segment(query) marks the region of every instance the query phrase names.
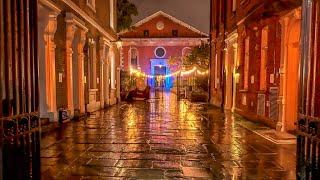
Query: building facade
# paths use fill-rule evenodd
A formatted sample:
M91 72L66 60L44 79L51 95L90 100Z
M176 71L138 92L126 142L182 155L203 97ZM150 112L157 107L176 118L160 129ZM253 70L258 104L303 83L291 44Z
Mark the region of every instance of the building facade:
M320 104L320 84L319 77L320 63L318 59L320 52L320 48L318 44L319 38L319 32L318 25L319 27L320 9L320 0L303 0L303 4L302 9L303 10L302 17L302 36L300 37L304 39L304 41L300 43L302 44L301 49L300 75L300 82L299 107L299 112L302 117L307 116L313 119L319 119L320 115L320 109L318 108Z
M117 45L116 24L116 0L99 1L91 0L64 0L60 1L48 0L39 0L38 21L38 40L39 48L38 52L39 62L40 113L40 118L47 118L53 121L58 121L57 113L60 108L67 109L70 113L71 117L78 116L87 112L93 112L114 104L119 100L120 93L119 89L120 73L119 53Z
M169 67L168 60L173 57L178 58L184 57L190 53L193 47L201 45L201 43L207 42L208 39L206 34L178 19L164 12L159 11L140 21L135 24L133 29L128 31L122 32L119 35L122 43L121 54L121 66L124 71L130 71L130 69L137 69L150 76L163 75L171 74L177 71L177 67ZM171 88L174 83L174 78L169 77L165 79L164 86L167 88ZM155 78L148 78L148 84L152 87L156 86Z
M300 77L299 109L299 113L297 127L297 179L315 179L319 178L320 158L319 154L320 150L320 130L319 132L320 124L320 113L319 109L320 99L320 85L319 76L320 64L318 59L320 51L319 44L319 31L320 5L320 0L302 0L302 8L301 39L304 39L301 42Z
M210 35L211 41L211 103L240 114L250 119L262 122L276 129L283 131L291 131L295 129L295 124L298 117L298 84L300 55L301 5L301 1L286 1L276 0L272 1L256 0L229 0L223 1L211 0L211 31Z
M0 148L0 179L40 179L40 127L40 119L38 115L39 106L38 71L38 62L37 51L38 47L37 40L37 13L38 5L36 0L32 1L2 0L0 2L0 89Z

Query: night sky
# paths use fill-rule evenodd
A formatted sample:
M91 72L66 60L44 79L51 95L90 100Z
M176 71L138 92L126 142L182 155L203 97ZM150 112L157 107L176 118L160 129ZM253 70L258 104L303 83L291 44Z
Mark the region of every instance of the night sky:
M210 32L209 31L209 26L210 16L209 18L210 10L210 0L131 0L138 8L139 15L134 18L134 23L160 10L169 14L170 15L174 16L178 19L183 21L189 24L206 33Z

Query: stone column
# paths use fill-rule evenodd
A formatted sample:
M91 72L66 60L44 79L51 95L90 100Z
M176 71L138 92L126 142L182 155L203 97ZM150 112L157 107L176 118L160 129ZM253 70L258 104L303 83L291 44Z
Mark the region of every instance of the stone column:
M72 51L72 45L76 28L75 23L71 20L66 20L66 55L65 59L66 67L65 73L67 86L67 107L70 111L71 115L72 118L74 114L73 94L73 77L72 58L73 49Z
M58 14L54 13L53 14L49 14L48 24L45 28L44 34L45 48L45 66L46 71L45 75L46 83L46 98L49 117L50 121L54 121L57 120L57 116L56 97L56 77L55 70L56 72L55 65L55 50L56 46L54 42L54 35L56 31L57 27L57 15Z
M120 90L121 86L121 81L120 83L121 79L121 70L120 66L119 68L120 64L118 60L117 72L116 70L117 74L116 82L117 94L117 99L119 103L121 101L121 97L120 92L121 94ZM117 59L119 60L118 57Z
M278 121L276 125L276 130L281 131L285 130L284 129L285 115L285 102L286 84L287 84L286 80L287 52L287 36L288 31L289 17L287 16L280 19L281 29L281 51L280 70L280 83L279 100L280 104L279 105L279 116Z
M90 46L90 58L89 56L90 62L89 60L90 66L90 89L96 89L97 87L97 77L96 72L97 74L96 69L97 67L96 60L97 62L96 57L96 42L92 39L91 38L91 43L89 44Z
M236 73L236 69L237 69L239 65L238 62L239 64L238 53L238 44L237 39L232 46L233 54L233 70L232 68L233 79L234 83L233 81L233 98L232 102L233 102L232 108L232 112L235 112L236 106L236 99L237 95L236 97L237 91L237 84L239 80L239 78L237 74ZM237 36L238 38L238 35Z
M109 78L110 81L109 86L109 92L110 90L109 97L109 101L110 105L114 105L116 102L116 89L115 85L113 88L113 84L115 83L116 77L116 71L117 71L116 67L114 47L112 46L111 46L109 54L109 72L110 77Z
M79 97L80 113L85 113L85 105L84 88L84 54L83 50L86 40L86 36L87 30L80 30L80 40L79 42L77 51L78 55L78 69L79 87Z
M103 109L105 108L105 77L105 65L106 53L106 49L105 42L103 38L100 38L99 41L99 47L100 65L100 108Z
M107 46L107 51L105 60L104 69L105 74L104 75L105 86L104 89L105 94L104 95L106 105L110 105L110 80L109 82L110 76L110 70L109 65L110 67L109 51L109 46Z

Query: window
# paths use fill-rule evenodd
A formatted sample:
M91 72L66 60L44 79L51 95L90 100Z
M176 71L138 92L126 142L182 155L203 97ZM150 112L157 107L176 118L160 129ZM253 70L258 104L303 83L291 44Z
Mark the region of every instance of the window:
M166 50L162 47L157 47L155 50L155 56L158 58L163 58L166 54Z
M261 56L260 73L260 90L266 90L266 85L267 71L266 66L267 60L268 42L268 33L269 31L268 26L267 26L262 29L261 40Z
M245 40L245 51L244 66L244 89L247 90L248 88L249 74L250 52L250 39L248 36Z
M178 30L172 30L172 36L174 37L178 37Z
M110 0L110 26L113 30L114 28L114 20L115 22L114 15L114 0Z
M191 54L192 49L190 47L186 47L182 49L182 57L186 57Z
M149 30L144 30L144 37L149 37Z
M138 50L135 48L131 48L130 51L130 55L129 53L130 58L128 59L130 59L130 63L131 67L136 68L138 67Z
M95 13L95 0L87 0L87 6L89 6Z
M232 12L235 12L237 8L237 0L232 0Z

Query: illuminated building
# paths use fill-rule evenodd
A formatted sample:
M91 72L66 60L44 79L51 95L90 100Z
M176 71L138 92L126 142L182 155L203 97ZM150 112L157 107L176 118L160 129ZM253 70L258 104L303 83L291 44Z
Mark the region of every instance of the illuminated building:
M223 1L211 0L211 31L210 35L211 43L211 103L240 114L252 120L262 122L278 130L285 131L291 131L295 129L295 124L298 113L298 79L300 47L301 4L297 1L283 1L275 0L271 1L259 0L254 1L250 0L229 0Z
M180 68L169 67L168 60L171 57L178 57L180 58L185 56L191 51L192 47L197 46L204 42L208 39L206 34L178 19L164 12L160 11L149 16L133 25L133 29L131 30L119 33L122 44L121 53L121 65L123 70L130 71L130 69L134 69L139 70L145 74L150 76L152 78L148 78L148 84L153 87L157 86L155 75L165 76L164 86L169 89L174 85L174 77L169 75L178 71Z

